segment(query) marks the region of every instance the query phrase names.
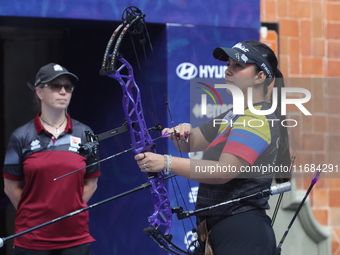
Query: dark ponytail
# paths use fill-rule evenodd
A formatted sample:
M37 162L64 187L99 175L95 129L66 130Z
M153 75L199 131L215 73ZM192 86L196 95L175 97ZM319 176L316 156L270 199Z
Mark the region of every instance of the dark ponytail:
M289 169L291 164L289 144L289 138L287 128L282 125L279 125L280 133L280 140L276 161L276 166L283 166L287 169ZM277 67L276 72L274 85L277 89L278 95L278 102L277 107L275 111L275 115L280 119L280 123L283 123L282 122L285 118L286 117L281 114L281 90L284 86L284 81L283 76L280 70ZM275 176L275 177L277 183L282 183L290 180L291 178L291 173L289 172L277 172Z
M280 120L280 124L285 118L285 116L281 115L281 90L284 86L284 81L283 76L281 72L278 68L278 61L273 50L266 45L258 41L250 40L243 42L249 45L263 56L268 62L271 66L275 74L274 88L277 88L278 96L278 103L275 112L276 117ZM282 169L289 169L291 164L288 132L285 126L279 125L280 131L280 140L277 154L275 164L277 166L282 166ZM276 172L275 175L275 179L277 183L282 183L290 180L291 176L291 172ZM268 87L273 81L273 79L266 79L264 86L264 94L266 95L268 92ZM256 66L258 72L261 71L260 67Z

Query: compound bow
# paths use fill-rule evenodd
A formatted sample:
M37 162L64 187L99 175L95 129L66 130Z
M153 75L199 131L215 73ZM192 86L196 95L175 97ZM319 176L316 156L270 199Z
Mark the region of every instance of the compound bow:
M149 151L156 152L154 143L148 131L143 112L140 91L136 83L132 67L127 60L123 58L119 50L126 32L134 34L140 34L146 32L147 38L148 35L144 18L146 16L137 8L132 6L127 8L123 11L122 22L113 33L108 43L105 51L102 65L100 71L100 75L105 75L118 81L123 90L123 97L122 102L127 125L131 137L133 150L136 154ZM154 213L148 217L150 226L143 231L148 235L162 248L166 250L171 254L189 254L172 243L170 233L172 222L172 215L175 211L170 205L170 201L167 190L164 185L164 177L162 172L157 173L148 173L148 181L151 185L150 190L152 195L154 206ZM119 67L115 67L120 63Z

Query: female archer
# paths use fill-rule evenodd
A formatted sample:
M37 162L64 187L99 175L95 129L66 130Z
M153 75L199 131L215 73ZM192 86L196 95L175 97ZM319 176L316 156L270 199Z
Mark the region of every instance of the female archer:
M276 111L267 115L258 115L251 112L247 107L248 98L247 94L248 88L252 88L251 99L256 110L271 110L271 103L267 102L268 88L272 83L280 90L284 85L283 76L278 67L278 61L273 51L263 43L251 40L239 43L231 48L217 48L212 52L215 59L228 63L225 73L225 80L227 84L238 87L245 96L244 114L240 115L234 114L232 109L214 118L232 120L224 124L216 124L213 120L193 129L190 124L181 124L172 128L164 128L163 133L168 132L173 134L169 138L174 141L174 145L183 152L205 151L202 161L157 154L149 152L137 154L135 158L142 172L169 172L200 183L196 205L197 209L208 207L223 202L249 195L270 187L275 173L270 171L252 173L244 170L264 166L278 166L289 167L290 157L287 129L280 125L280 121L268 122L269 119L282 119L279 101ZM208 249L215 255L237 255L241 254L264 255L274 255L276 248L276 242L270 219L264 210L269 209L268 201L269 197L248 199L239 203L233 203L200 213L197 218L200 231L205 230L206 254ZM216 172L212 174L206 171L197 172L197 165L201 168L208 168L215 165L224 166L232 166L236 171ZM263 125L258 127L251 126L247 124L252 119L260 120ZM279 176L276 182L284 182L283 176ZM177 141L184 141L188 138L188 143Z

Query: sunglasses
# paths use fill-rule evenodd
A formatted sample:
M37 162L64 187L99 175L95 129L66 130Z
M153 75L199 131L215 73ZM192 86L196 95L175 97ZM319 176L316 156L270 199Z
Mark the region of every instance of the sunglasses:
M53 83L49 84L45 84L40 87L43 88L48 87L54 92L60 92L63 87L67 93L72 93L74 89L74 85L64 85Z

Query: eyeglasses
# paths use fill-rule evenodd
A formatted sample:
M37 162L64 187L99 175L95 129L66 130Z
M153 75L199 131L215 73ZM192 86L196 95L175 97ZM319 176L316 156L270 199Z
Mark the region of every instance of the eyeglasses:
M63 87L67 93L72 93L74 89L74 85L65 85L53 83L49 84L45 84L40 87L43 88L48 87L54 92L60 92Z

